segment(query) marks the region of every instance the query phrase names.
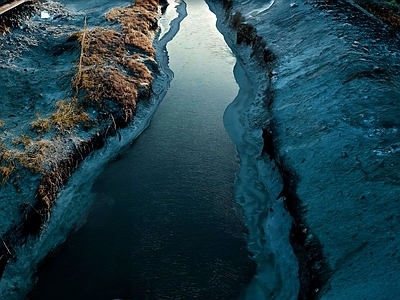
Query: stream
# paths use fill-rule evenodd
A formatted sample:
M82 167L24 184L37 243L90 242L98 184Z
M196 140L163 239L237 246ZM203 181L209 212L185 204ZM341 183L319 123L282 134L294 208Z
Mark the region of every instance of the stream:
M139 102L133 123L108 138L105 146L87 156L60 192L49 219L37 237L30 236L20 247L9 240L2 241L5 248L10 244L13 250L0 281L0 299L280 299L395 299L400 293L400 238L400 197L400 124L399 120L400 78L399 34L350 0L336 1L168 0L169 4L160 21L154 44L159 71L155 67L150 100ZM114 7L132 4L127 0L106 0L86 1L42 1L36 14L10 33L0 37L0 72L2 140L12 146L14 138L30 132L33 120L49 116L57 100L69 98L71 78L80 49L69 37L86 26L114 28L103 16ZM4 236L24 215L20 211L36 193L39 176L28 174L6 184L0 189L0 235ZM41 11L47 11L51 18L41 18Z
M175 37L167 44L169 66L160 66L174 71L174 78L163 101L154 115L148 128L104 168L103 172L95 181L92 188L93 204L79 229L67 238L66 242L40 264L36 286L29 295L30 299L237 299L254 275L256 268L246 245L246 230L242 220L241 211L234 201L234 180L239 168L234 145L224 128L223 115L227 106L238 94L238 87L233 76L234 57L215 26L216 19L203 0L171 2L160 23L161 31L160 40L165 39L172 32L169 26L179 15L186 14ZM180 24L174 24L176 32Z

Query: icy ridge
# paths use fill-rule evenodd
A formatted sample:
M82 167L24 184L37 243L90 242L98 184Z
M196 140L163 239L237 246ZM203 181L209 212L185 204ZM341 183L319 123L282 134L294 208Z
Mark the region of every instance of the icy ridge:
M298 270L298 262L289 241L292 218L284 207L284 199L279 195L284 185L278 169L273 160L269 160L264 151L263 130L270 121L265 103L265 91L268 91L270 84L266 69L261 67L259 59L249 46L239 46L236 42L236 31L230 27L225 18L225 11L222 6L211 1L207 1L211 9L217 16L217 27L224 36L227 43L237 58L234 74L240 88L239 93L233 103L229 105L225 112L224 121L227 131L236 145L241 167L235 183L235 200L242 206L245 224L249 230L248 245L254 259L258 265L257 274L244 293L243 299L297 299L299 289ZM266 7L266 9L273 5L272 0ZM265 12L263 8L256 12ZM256 11L252 11L251 15L255 15Z
M398 263L400 242L398 238L399 226L399 154L398 150L399 128L398 116L400 91L397 83L399 79L399 43L398 35L364 12L346 1L324 2L297 2L275 1L274 5L262 15L254 15L242 29L252 33L252 26L267 43L278 58L270 74L274 101L267 101L270 124L265 123L264 140L271 142L273 149L266 149L277 161L284 184L282 193L294 219L291 238L300 264L300 299L394 299L399 293L398 281L400 270ZM232 8L231 16L236 15L236 20L264 4L260 1L223 1ZM220 12L223 19L226 13ZM242 14L235 14L236 9Z

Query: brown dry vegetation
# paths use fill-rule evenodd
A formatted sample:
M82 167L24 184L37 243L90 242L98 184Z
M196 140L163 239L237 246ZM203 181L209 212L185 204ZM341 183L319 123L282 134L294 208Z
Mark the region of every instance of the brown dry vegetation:
M81 46L81 50L72 84L75 96L70 99L57 101L55 111L47 118L42 118L38 112L36 121L31 122L31 128L38 136L32 137L23 134L18 137L13 138L11 145L7 148L4 143L0 143L0 172L1 178L4 184L19 166L44 174L51 171L57 164L61 157L58 153L62 152L62 141L66 132L71 134L78 124L87 124L91 121L89 116L83 109L82 103L89 101L93 107L101 107L103 100L110 100L116 103L121 110L120 113L110 111L111 116L115 113L124 116L124 121L129 122L134 115L137 106L139 89L149 89L153 77L143 60L154 60L154 50L152 46L153 33L157 27L158 7L158 1L154 0L139 1L135 4L124 8L114 8L105 16L108 21L120 23L122 32L113 29L97 27L89 30L85 24L83 30L74 34ZM132 53L127 49L127 45L134 47L145 54ZM58 130L51 133L52 138L44 139L43 134L49 133L53 127ZM0 127L4 126L4 122L0 119Z
M152 46L153 32L157 27L158 1L137 1L136 4L123 8L113 8L106 16L106 20L120 23L123 33L105 28L86 29L75 34L81 46L81 53L76 75L73 79L73 86L78 96L79 91L84 91L84 98L89 101L100 102L105 99L113 101L121 108L126 122L132 119L137 105L139 88L149 88L152 78L151 73L143 61L141 55L137 54L132 55L126 46L132 46L147 55L150 59L154 58L155 51Z
M154 50L152 46L152 40L154 32L158 25L157 23L158 11L158 1L151 0L144 1L136 1L135 5L132 5L126 8L113 8L106 16L107 21L115 21L121 24L121 26L125 35L125 44L132 46L142 51L151 56L154 56Z
M1 174L2 182L4 184L6 183L10 176L13 172L15 168L15 165L12 163L11 163L7 165L8 166L4 165L0 166L0 170Z
M18 137L13 138L13 143L16 147L13 149L6 148L4 144L0 144L0 171L3 184L8 180L11 175L16 169L18 164L19 165L36 173L44 173L57 163L57 152L59 154L60 140L48 140L42 139L34 140L23 134Z
M61 137L57 135L50 139L44 139L39 136L33 138L21 133L21 135L12 139L12 145L15 147L5 147L4 143L0 143L0 172L3 184L8 180L10 176L16 168L19 165L36 173L40 173L44 174L56 165L64 148ZM56 103L56 112L51 115L49 119L42 119L39 112L37 115L38 120L32 122L31 127L37 134L48 133L53 125L59 131L64 133L69 131L79 124L84 124L90 121L89 115L83 111L76 98L69 100L61 100Z
M8 26L4 24L0 24L0 33L3 35L5 35L11 32L11 28Z
M90 118L88 114L82 109L78 102L76 98L72 98L71 100L61 100L56 103L56 107L57 109L55 113L51 115L50 120L51 120L51 124L55 126L58 130L62 131L66 131L71 129L79 124L84 124L89 122Z
M142 32L149 37L153 35L155 29L157 29L158 7L158 1L150 0L139 0L133 5L131 5L125 8L120 8L122 7L112 9L109 13L106 14L106 19L109 21L116 21L121 24L121 26L125 33L128 33L129 31L136 30Z
M132 76L135 81L136 85L137 84L143 85L143 83L149 84L152 80L152 76L149 70L141 60L141 58L136 57L133 57L129 58L124 58L119 62L130 71L130 75Z
M14 158L9 152L3 143L0 143L0 173L2 180L3 185L6 181L7 181L14 170L15 169L15 165Z
M43 140L35 141L31 140L29 144L24 144L23 150L12 150L10 154L13 155L14 159L22 166L33 171L33 172L42 173L45 171L43 164L48 158L48 154L51 154L50 149L52 147L52 143L47 140Z
M61 100L56 103L56 111L48 118L41 118L39 111L37 115L38 120L31 122L31 129L38 134L47 133L50 131L52 126L54 126L60 131L66 131L70 130L80 124L87 124L90 122L90 118L88 114L84 111L76 98L74 98L67 100Z
M154 49L151 44L151 43L148 38L145 34L138 31L132 31L128 33L127 33L125 37L125 44L134 47L143 52L151 56L154 56L155 52L154 53Z
M74 88L77 92L83 90L85 95L85 99L94 102L100 102L105 99L111 100L118 104L123 110L126 122L131 119L136 108L139 83L151 84L152 78L151 73L143 62L129 58L130 53L125 48L124 38L121 33L113 30L101 28L95 28L95 29L80 33L80 41L82 48L82 53L77 73L73 80L73 84Z
M31 125L31 129L35 131L37 134L46 133L50 131L51 127L51 123L49 119L45 119L41 118L40 113L39 111L37 114L37 120L32 122Z

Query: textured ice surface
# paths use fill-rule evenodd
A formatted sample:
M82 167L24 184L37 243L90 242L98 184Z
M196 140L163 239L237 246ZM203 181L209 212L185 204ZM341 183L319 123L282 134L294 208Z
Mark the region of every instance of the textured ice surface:
M400 94L399 82L400 60L398 52L400 44L398 36L385 27L377 20L341 0L330 6L304 3L300 0L293 5L286 1L277 1L259 17L250 15L265 5L263 1L234 1L232 13L241 11L247 22L253 25L277 58L272 80L273 101L268 118L273 127L278 160L297 177L297 193L305 209L304 217L312 232L320 241L323 247L323 253L332 271L323 299L394 299L400 294L399 238L400 222L399 200L400 186L398 115ZM262 124L263 115L253 108L254 118ZM265 208L261 195L257 195L260 214ZM223 12L218 17L225 19ZM246 57L243 50L240 55ZM246 69L253 67L247 64Z
M240 88L237 98L227 108L224 117L224 122L227 130L237 147L241 167L235 183L235 199L242 206L245 223L249 230L248 247L258 265L257 274L244 294L244 299L296 299L299 287L297 271L298 265L289 242L289 236L292 219L284 209L282 199L278 197L282 187L282 182L275 164L262 153L263 145L262 130L268 118L263 100L263 91L268 87L268 83L255 62L251 60L251 50L246 47L239 47L235 44L236 36L226 25L223 21L224 13L219 5L215 5L210 1L210 8L215 11L219 20L218 26L232 50L238 58L234 73ZM251 10L252 6L242 6Z

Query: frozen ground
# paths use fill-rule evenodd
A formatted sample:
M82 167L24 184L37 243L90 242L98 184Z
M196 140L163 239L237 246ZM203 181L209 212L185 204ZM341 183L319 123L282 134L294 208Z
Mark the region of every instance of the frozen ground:
M228 21L225 10L217 3L215 7L222 32L249 74L256 73L257 67L248 47L236 46L236 33L225 27L236 13L236 19L252 25L269 50L277 57L274 61L269 54L263 58L269 62L263 78L254 75L252 80L258 83L259 92L249 91L248 96L252 99L241 98L248 110L241 116L241 125L229 123L236 135L235 141L245 140L251 134L258 145L250 155L258 161L257 166L265 165L268 170L253 168L255 178L265 184L259 191L266 190L271 199L278 197L278 201L265 200L267 196L254 194L244 197L244 211L251 199L261 199L250 217L259 226L250 229L257 237L262 228L266 235L258 242L266 248L275 232L266 225L276 210L265 210L282 200L294 219L290 236L290 241L299 260L300 299L393 299L400 294L399 241L398 237L399 227L399 125L398 121L400 92L398 83L400 62L398 36L378 20L343 1L330 5L322 3L276 1L265 11L265 1L235 1L224 1L231 17ZM268 299L297 299L295 287L288 295L276 295L277 289L271 291L268 285L277 280L267 276L264 270L270 267L271 254L263 257L253 250L260 267L259 276L264 283L264 297ZM274 162L261 154L261 129L264 129L264 148ZM271 255L276 261L290 256L290 250ZM297 265L292 262L284 276L296 271ZM249 194L240 189L239 181L238 198ZM239 132L242 126L249 132ZM242 164L248 164L242 155ZM280 223L281 231L286 227Z

